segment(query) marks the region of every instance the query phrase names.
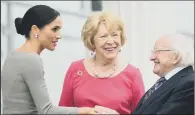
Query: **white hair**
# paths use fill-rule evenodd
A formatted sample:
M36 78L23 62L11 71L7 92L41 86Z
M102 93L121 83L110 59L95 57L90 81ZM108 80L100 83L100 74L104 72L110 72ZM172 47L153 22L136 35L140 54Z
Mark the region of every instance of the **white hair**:
M171 41L171 45L173 49L177 51L181 57L181 61L179 62L177 66L185 67L191 65L194 69L194 38L193 36L189 37L190 36L183 34L185 33L177 33L179 32L172 34L168 35L168 39Z

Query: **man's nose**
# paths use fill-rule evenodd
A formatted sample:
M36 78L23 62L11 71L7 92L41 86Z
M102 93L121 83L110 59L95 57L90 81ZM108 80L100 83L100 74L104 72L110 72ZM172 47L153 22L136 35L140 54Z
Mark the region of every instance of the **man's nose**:
M150 57L150 61L154 61L156 59L156 55L152 52Z

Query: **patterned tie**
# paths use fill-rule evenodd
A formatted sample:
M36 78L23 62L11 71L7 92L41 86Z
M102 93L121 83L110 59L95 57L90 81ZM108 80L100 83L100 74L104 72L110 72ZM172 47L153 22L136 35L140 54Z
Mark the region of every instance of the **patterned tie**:
M143 100L143 102L155 91L164 83L166 82L166 81L165 77L161 77L161 78L157 80L157 81L149 90L145 96Z

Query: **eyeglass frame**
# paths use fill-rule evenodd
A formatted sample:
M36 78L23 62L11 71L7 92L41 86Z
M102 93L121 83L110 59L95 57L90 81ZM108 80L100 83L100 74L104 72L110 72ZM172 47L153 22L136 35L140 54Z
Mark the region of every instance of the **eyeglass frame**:
M176 50L166 49L155 49L151 51L151 52L155 54L159 54L161 52L171 51L175 51Z

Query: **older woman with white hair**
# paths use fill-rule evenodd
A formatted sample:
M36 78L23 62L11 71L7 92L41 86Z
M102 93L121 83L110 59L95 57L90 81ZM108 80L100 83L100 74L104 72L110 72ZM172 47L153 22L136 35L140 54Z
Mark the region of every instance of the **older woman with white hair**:
M168 34L162 37L156 41L150 60L154 62L154 66L153 73L157 74L160 78L145 94L140 101L137 106L134 112L132 113L133 115L138 114L190 114L194 114L194 72L193 68L194 64L194 47L193 40L188 38L184 35L179 33L175 33L173 34Z

